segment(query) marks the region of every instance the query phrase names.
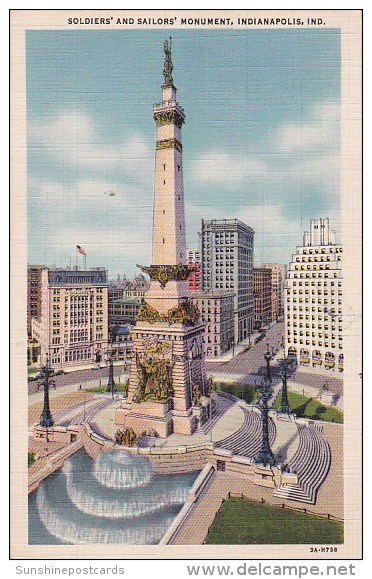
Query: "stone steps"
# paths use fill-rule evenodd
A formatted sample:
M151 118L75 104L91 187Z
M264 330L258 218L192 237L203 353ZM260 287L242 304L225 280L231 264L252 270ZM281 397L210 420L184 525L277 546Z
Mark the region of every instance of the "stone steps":
M290 471L298 475L299 482L295 485L283 485L277 488L274 492L274 496L290 499L296 501L306 502L310 504L315 504L319 488L326 478L328 474L331 464L331 453L329 444L322 433L321 429L316 426L306 426L298 423L298 428L300 440L299 446L294 456L287 466Z
M212 420L207 420L204 424L200 426L196 429L195 433L200 434L207 434L210 430L229 408L233 405L234 401L233 402L230 398L223 396L220 392L216 398L217 410L212 417Z
M247 409L243 408L244 416L244 421L242 427L236 432L222 440L218 441L215 446L224 449L231 450L234 454L254 458L258 453L261 447L262 439L262 426L260 412L253 410L248 411ZM273 420L269 417L269 440L271 445L275 439L276 433L276 428Z

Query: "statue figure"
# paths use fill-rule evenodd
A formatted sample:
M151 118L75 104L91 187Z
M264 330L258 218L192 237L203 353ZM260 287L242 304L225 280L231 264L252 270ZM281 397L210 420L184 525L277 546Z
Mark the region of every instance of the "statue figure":
M145 366L141 362L139 357L137 353L136 359L136 363L138 380L138 388L136 393L133 399L136 403L140 402L144 400L145 394L145 389L147 381L147 374Z
M198 321L200 313L196 305L188 299L185 299L178 305L168 311L167 318L169 324L177 323L181 323L184 325L195 325Z
M138 321L143 321L148 322L151 324L153 324L158 321L161 321L161 316L157 310L151 306L146 302L144 302L141 307L138 313L138 318L137 316Z
M170 41L166 40L164 43L164 51L165 55L164 64L163 74L164 78L164 86L172 86L173 84L173 79L172 75L173 67L171 55L171 39L170 37Z
M165 400L172 394L172 370L175 362L169 359L164 359L161 364L159 368L159 379L161 398Z
M157 370L156 365L157 367L156 361L152 357L148 357L150 358L144 360L143 364L142 364L146 371L147 379L144 392L145 398L151 397L151 396L155 395L157 388Z
M155 358L151 356L142 359L137 355L138 388L133 400L136 404L151 398L160 401L166 401L172 393L172 371L174 364L173 360L165 358Z
M116 445L117 444L123 446L127 446L132 447L136 445L138 445L138 435L134 432L133 428L126 428L124 431L119 429L116 433L115 438Z
M198 385L195 385L193 388L193 406L200 406L201 404L201 393L200 389Z

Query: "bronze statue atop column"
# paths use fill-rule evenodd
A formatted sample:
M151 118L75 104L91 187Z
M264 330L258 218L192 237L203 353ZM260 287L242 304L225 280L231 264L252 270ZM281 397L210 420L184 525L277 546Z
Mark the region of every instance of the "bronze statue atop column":
M165 55L164 64L163 74L164 78L164 87L169 86L173 86L173 76L172 78L173 65L171 55L171 36L169 41L169 43L167 39L164 43L164 51Z

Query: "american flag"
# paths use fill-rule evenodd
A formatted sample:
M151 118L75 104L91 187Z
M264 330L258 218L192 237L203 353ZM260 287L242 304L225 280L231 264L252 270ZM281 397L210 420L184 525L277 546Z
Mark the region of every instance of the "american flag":
M76 246L78 251L81 255L86 255L86 251L82 246L78 245Z

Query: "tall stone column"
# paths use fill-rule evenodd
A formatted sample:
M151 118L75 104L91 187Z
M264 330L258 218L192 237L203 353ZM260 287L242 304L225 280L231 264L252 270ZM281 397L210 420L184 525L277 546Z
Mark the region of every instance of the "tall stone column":
M205 390L206 379L203 346L204 325L199 320L199 313L195 305L190 301L187 281L191 269L186 264L186 246L181 129L185 121L184 111L176 99L176 88L173 81L173 67L171 51L171 42L165 41L164 46L165 55L163 72L162 101L153 107L153 115L156 125L156 136L152 249L152 266L138 266L151 277L150 288L146 295L146 302L140 310L137 323L130 333L133 343L133 355L127 400L116 413L116 424L135 429L136 434L151 432L163 437L172 433L191 434L197 426L196 415L200 416L200 406L209 404L208 394Z

